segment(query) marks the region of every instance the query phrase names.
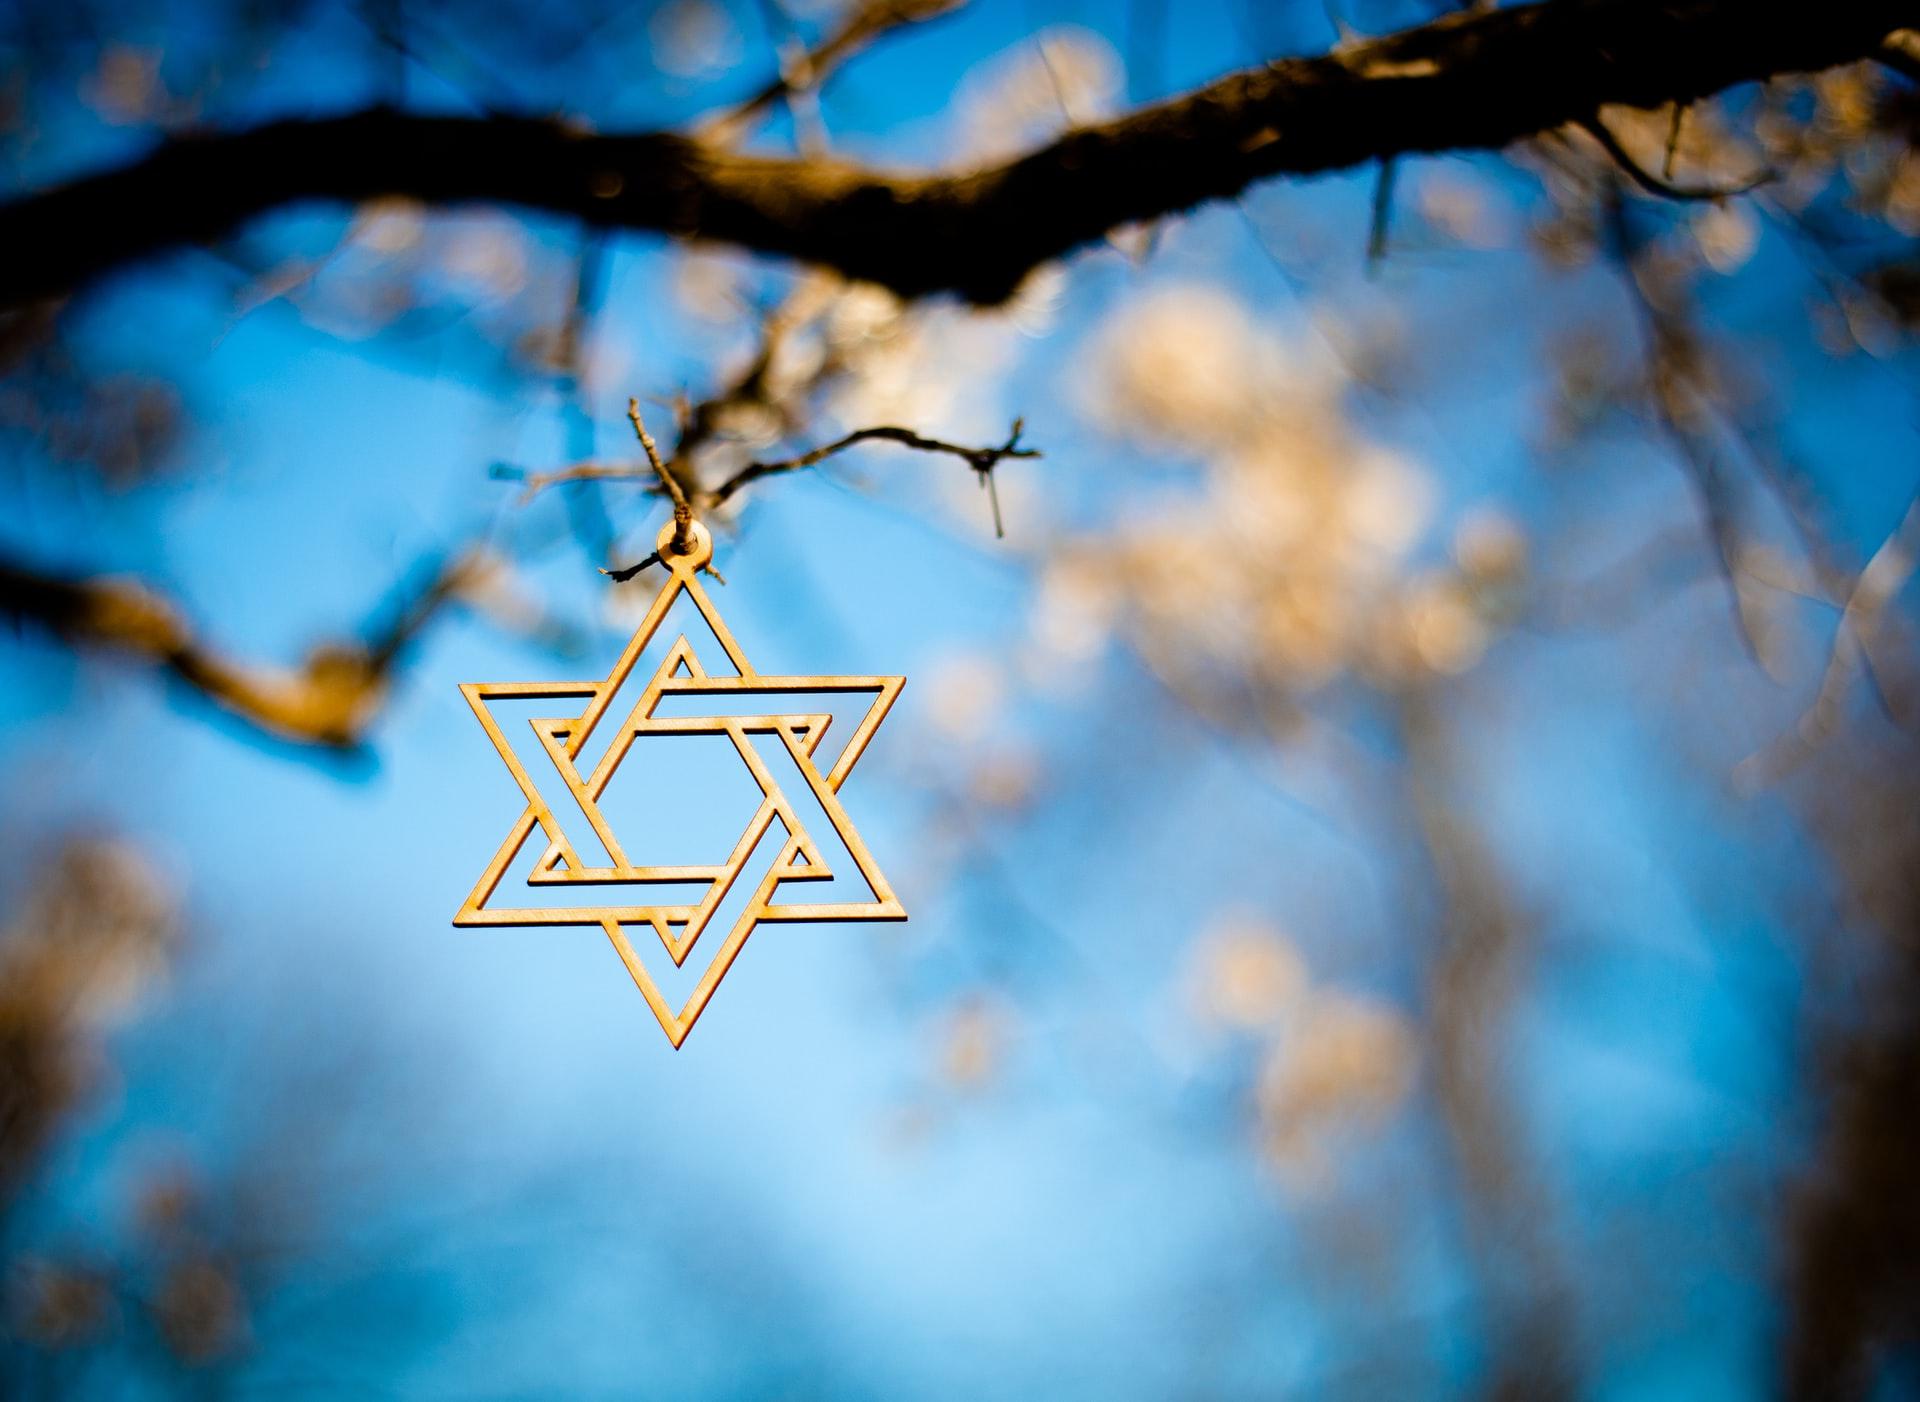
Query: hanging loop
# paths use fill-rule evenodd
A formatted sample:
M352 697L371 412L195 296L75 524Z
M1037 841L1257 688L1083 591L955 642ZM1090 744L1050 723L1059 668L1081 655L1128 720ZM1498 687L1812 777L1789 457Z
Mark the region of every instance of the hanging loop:
M707 566L712 557L712 538L706 527L689 516L684 522L676 518L663 526L657 538L656 549L660 561L672 570L691 574Z

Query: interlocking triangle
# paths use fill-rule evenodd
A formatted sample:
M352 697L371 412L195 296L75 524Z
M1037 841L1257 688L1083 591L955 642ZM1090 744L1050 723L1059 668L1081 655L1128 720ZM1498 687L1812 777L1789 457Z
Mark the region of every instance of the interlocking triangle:
M660 552L668 577L609 676L597 682L463 684L460 689L522 792L526 805L452 921L460 927L598 925L604 930L674 1047L679 1048L753 930L763 923L905 920L906 914L839 802L839 790L905 684L902 676L764 676L754 671L696 577L712 553L706 530L694 522L690 553L673 553L674 525L661 531ZM754 779L762 798L724 862L711 865L647 865L630 859L598 804L608 783L642 736L726 735ZM626 927L650 927L675 965L682 966L776 822L783 832L776 855L680 1009L672 1009L627 936ZM830 882L835 876L754 742L770 735L790 760L870 892L871 900L796 902L773 899L783 882ZM615 728L601 757L584 776L576 763L678 597L691 599L736 673L710 676L686 636L679 637ZM583 703L575 715L531 720L543 777L558 781L609 856L611 865L595 866L583 859L487 705L493 700L569 699ZM829 769L822 774L814 759L834 717L827 712L657 716L665 698L712 698L719 708L761 696L868 693L874 697ZM652 885L706 886L700 899L669 904L495 906L497 890L537 827L546 843L525 884L535 892L608 887L623 892Z

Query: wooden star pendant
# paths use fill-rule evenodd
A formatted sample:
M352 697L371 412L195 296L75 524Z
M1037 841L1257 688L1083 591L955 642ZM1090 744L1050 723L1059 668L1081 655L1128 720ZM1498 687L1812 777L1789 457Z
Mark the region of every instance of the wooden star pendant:
M768 676L755 673L696 577L713 549L706 529L694 522L688 554L671 553L676 527L670 523L660 534L660 557L670 575L607 679L595 682L464 683L460 688L521 790L527 804L453 920L460 927L599 925L605 931L672 1044L679 1048L753 930L761 923L904 920L907 916L841 805L838 792L904 685L903 676ZM644 865L630 860L598 804L609 782L643 736L725 735L754 779L762 798L725 861L717 865ZM724 652L733 674L709 674L683 633L621 718L598 762L584 776L575 763L680 595L690 598ZM791 760L870 892L870 900L799 902L778 899L783 884L829 881L834 876L755 741L772 741ZM675 965L681 967L733 887L763 847L773 852L749 899L678 1012L671 1008L628 937L630 928L651 927ZM584 701L576 715L530 720L544 761L534 769L566 795L562 810L582 814L612 863L596 867L584 861L490 710L489 701L530 699ZM732 713L756 697L871 693L873 700L825 774L816 763L832 717L827 713ZM492 905L499 886L537 826L548 843L525 883L553 901L579 887L612 887L618 904L517 906ZM705 888L698 899L671 904L636 903L650 884ZM718 715L656 715L663 701L711 697Z

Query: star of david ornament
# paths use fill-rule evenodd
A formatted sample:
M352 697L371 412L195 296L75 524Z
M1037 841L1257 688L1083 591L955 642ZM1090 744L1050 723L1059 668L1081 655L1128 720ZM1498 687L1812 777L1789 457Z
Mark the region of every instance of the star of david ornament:
M698 522L690 523L684 552L674 551L679 529L671 521L659 534L658 553L669 575L608 677L592 682L467 683L460 688L527 802L452 922L458 927L598 925L604 930L674 1047L679 1048L752 932L762 923L905 920L906 914L839 802L839 791L904 685L903 676L774 676L755 673L697 578L713 551L710 535ZM731 851L716 865L649 865L628 855L599 803L616 771L666 736L725 736L762 796ZM782 900L784 886L832 881L835 875L773 770L783 755L851 859L869 900ZM675 966L684 966L735 885L752 869L753 891L676 1011L636 950L635 937L651 932ZM725 656L704 661L683 633L623 711L614 706L674 603L683 596L692 602ZM830 763L823 756L831 712L752 712L761 698L809 695L872 696L862 717ZM490 707L492 702L564 701L567 714L529 720L536 744L525 764ZM525 882L541 905L497 904L502 882L538 830L545 845ZM571 841L556 812L583 820L610 862L591 865L598 854ZM590 737L602 727L612 727L605 749L583 774L579 764ZM648 887L682 887L681 899L649 904ZM559 904L560 899L604 893L604 904ZM689 704L713 714L679 714Z

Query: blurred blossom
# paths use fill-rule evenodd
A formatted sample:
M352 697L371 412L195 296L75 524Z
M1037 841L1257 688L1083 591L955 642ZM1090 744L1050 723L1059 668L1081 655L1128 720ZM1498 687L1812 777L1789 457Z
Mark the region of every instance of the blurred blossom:
M1219 917L1191 948L1185 983L1204 1024L1256 1037L1264 1044L1252 1106L1263 1156L1293 1187L1318 1187L1341 1135L1377 1124L1400 1107L1411 1090L1418 1054L1409 1021L1385 1004L1332 989L1315 987L1299 951L1284 935L1259 917L1235 912Z
M1816 338L1824 350L1837 357L1863 351L1877 358L1885 358L1898 351L1901 344L1901 327L1881 300L1849 289L1815 303L1810 310Z
M748 307L745 266L739 261L701 250L676 249L675 269L671 282L672 295L681 309L701 321L717 326L737 322Z
M1479 660L1489 642L1489 630L1471 598L1458 580L1444 575L1428 575L1414 582L1405 592L1398 618L1403 630L1399 637L1389 640L1388 666L1397 670L1426 670L1443 674L1459 674Z
M92 1343L113 1324L114 1300L110 1282L96 1271L39 1259L15 1261L8 1283L7 1315L11 1333L38 1348L52 1351L80 1347Z
M981 997L967 1000L946 1016L939 1029L938 1056L940 1080L953 1090L980 1091L996 1080L1004 1063L1012 1029L1010 1015L999 1003Z
M1769 165L1780 177L1770 188L1770 196L1793 209L1804 208L1839 178L1865 192L1878 184L1887 159L1896 154L1878 141L1874 130L1883 78L1871 64L1839 68L1806 78L1789 77L1768 86L1763 107L1751 125ZM1807 115L1807 99L1811 97L1812 115Z
M1892 178L1888 181L1884 203L1884 214L1890 224L1908 236L1920 235L1920 159L1913 151L1903 151L1892 163Z
M96 67L82 84L81 95L84 102L106 122L118 125L130 125L149 122L158 116L166 98L160 79L161 54L156 50L114 45L103 49Z
M421 242L427 227L426 208L420 201L408 197L388 196L364 202L357 210L348 237L377 254L392 256L411 250Z
M1151 442L1183 445L1216 443L1232 437L1260 412L1262 390L1280 377L1276 344L1260 333L1239 302L1224 290L1201 286L1173 286L1150 292L1114 314L1095 336L1094 380L1088 413Z
M1377 683L1399 685L1427 672L1456 672L1480 656L1488 636L1474 596L1457 584L1408 577L1405 564L1431 523L1434 495L1427 475L1397 452L1360 439L1344 412L1344 384L1327 358L1261 330L1228 294L1209 287L1159 291L1119 309L1095 335L1101 349L1083 393L1084 411L1097 425L1129 431L1202 460L1201 486L1110 530L1073 541L1044 577L1033 620L1036 638L1085 647L1118 620L1156 668L1180 672L1182 690L1215 687L1224 695L1307 693L1358 667Z
M1512 517L1492 509L1480 508L1465 514L1456 525L1453 540L1453 556L1465 578L1479 587L1503 587L1516 583L1525 576L1528 564L1527 544L1518 524Z
M97 1073L98 1050L93 1041L164 967L175 932L176 902L171 890L145 858L123 843L105 840L75 841L58 854L30 890L22 908L0 939L0 1164L0 1203L15 1190L50 1133Z
M656 65L665 73L682 78L704 77L726 70L739 62L742 52L742 37L727 9L708 0L673 0L655 12L649 26Z
M137 1189L134 1207L134 1219L141 1231L151 1237L164 1240L179 1237L188 1226L200 1199L199 1184L190 1166L181 1159L169 1158L144 1176Z
M1599 220L1610 192L1624 184L1616 162L1591 135L1576 130L1549 154L1521 152L1517 163L1535 169L1547 198L1546 209L1536 216L1530 231L1535 248L1551 262L1570 267L1587 262L1604 244ZM1735 128L1714 103L1697 103L1685 109L1672 150L1672 180L1687 185L1733 188L1752 180L1770 159L1764 139L1757 147L1745 128ZM1752 253L1758 231L1746 202L1730 200L1705 207L1695 222L1681 224L1688 236L1655 253L1668 261L1663 279L1675 288L1701 265L1732 272ZM1674 134L1674 112L1671 106L1654 110L1608 107L1600 115L1612 135L1643 169L1658 174L1668 169L1668 145Z
M488 547L473 547L450 568L450 593L510 635L532 638L562 653L580 652L583 644L577 628L562 622L542 606L538 591L511 559Z
M316 257L289 257L259 272L235 294L235 313L241 317L275 301L292 306L307 324L341 340L361 341L385 332L419 311L443 309L457 314L449 322L528 366L547 372L575 369L576 329L559 323L557 312L571 301L575 260L562 252L535 243L517 220L494 211L431 215L422 203L408 198L384 197L362 202L337 245Z
M0 948L0 985L8 995L38 996L58 1005L62 1014L92 1028L113 1022L164 966L176 927L177 903L173 891L147 859L130 845L115 840L89 839L69 843L30 892L20 915L9 925Z
M924 683L929 700L925 703L930 722L945 740L960 742L973 741L996 725L1005 696L1004 670L995 659L977 652L955 652L935 660Z
M899 332L906 317L906 309L894 293L872 283L854 283L834 301L827 315L826 332L829 341L840 353L850 353L862 343L886 343Z
M1057 324L1067 288L1067 272L1061 263L1048 263L1037 268L1025 278L1000 311L1026 336L1041 337L1052 331Z
M923 432L960 438L974 435L982 423L1004 420L998 401L1000 374L1011 361L1019 333L1004 311L983 311L943 304L906 312L891 295L875 288L859 287L836 301L825 322L826 353L840 372L825 400L829 415L844 427L890 424L911 425Z
M1398 556L1409 550L1427 526L1432 512L1433 491L1429 479L1396 454L1377 450L1365 450L1350 467L1340 504L1344 526L1354 542L1372 551Z
M1726 274L1736 271L1748 261L1758 245L1759 226L1750 204L1743 201L1726 201L1708 206L1697 212L1692 221L1692 230L1705 262L1716 272Z
M1511 212L1493 184L1456 167L1429 165L1420 171L1416 198L1419 215L1430 227L1453 242L1475 249L1493 249L1508 245L1514 236Z
M1544 395L1544 434L1549 446L1571 442L1603 420L1615 405L1617 390L1626 373L1619 364L1615 342L1595 329L1586 329L1555 336L1548 347L1551 376Z
M441 253L444 273L457 280L467 282L493 297L507 297L520 290L526 283L528 264L525 229L516 221L502 217L482 216L450 222L446 228Z
M1039 759L1033 751L1025 749L999 749L983 757L969 768L969 796L975 803L991 809L1009 810L1023 807L1033 795L1039 771Z
M981 163L1010 157L1070 126L1098 121L1112 114L1124 88L1124 68L1108 40L1091 31L1067 25L1045 29L977 67L967 78L959 97L958 157Z
M1414 1034L1404 1017L1385 1005L1341 994L1316 993L1273 1047L1261 1071L1256 1092L1261 1140L1268 1161L1291 1186L1310 1189L1323 1185L1332 1166L1333 1152L1343 1136L1379 1125L1403 1104L1413 1085L1418 1058Z
M1278 931L1252 917L1236 915L1222 919L1197 941L1191 955L1189 981L1198 1010L1205 1020L1236 1031L1256 1031L1277 1026L1307 992L1306 967L1296 950Z
M754 426L760 431L777 435L784 423L778 402L804 393L818 379L830 372L832 355L823 337L779 337L771 347L766 370L768 402L740 406L759 412L764 422ZM729 423L729 432L738 434L739 428Z
M101 377L88 388L85 401L70 415L39 419L47 450L59 460L92 465L111 484L125 486L150 476L173 454L182 432L182 410L178 390L166 382L129 373Z
M1562 268L1576 268L1593 257L1598 241L1596 206L1589 193L1582 190L1578 199L1568 198L1568 181L1555 173L1548 173L1542 183L1556 197L1545 210L1536 216L1528 231L1532 248L1550 264Z
M189 1257L167 1268L151 1305L156 1321L169 1348L183 1361L192 1364L207 1364L239 1348L245 1340L247 1325L243 1297L232 1275L213 1259Z
M1042 570L1029 622L1032 635L1045 654L1069 662L1086 661L1097 655L1111 635L1123 604L1122 588L1106 569L1090 558L1070 554L1051 557Z

